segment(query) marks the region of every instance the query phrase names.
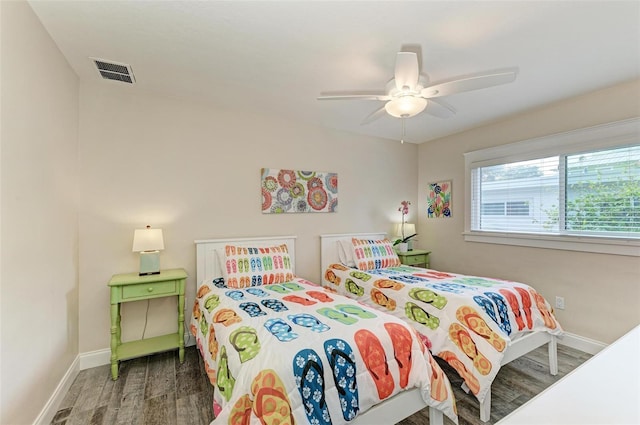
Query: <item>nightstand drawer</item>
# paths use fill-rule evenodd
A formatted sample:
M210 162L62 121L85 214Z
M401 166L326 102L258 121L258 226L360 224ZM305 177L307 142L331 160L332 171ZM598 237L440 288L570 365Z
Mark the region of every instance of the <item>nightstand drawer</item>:
M175 293L177 294L177 281L164 281L162 282L151 282L147 284L142 284L123 286L122 289L122 300L126 300L131 299L145 297L150 297Z
M428 255L426 254L422 254L418 255L414 255L406 256L405 255L403 263L410 266L412 265L419 264L423 264L427 263Z

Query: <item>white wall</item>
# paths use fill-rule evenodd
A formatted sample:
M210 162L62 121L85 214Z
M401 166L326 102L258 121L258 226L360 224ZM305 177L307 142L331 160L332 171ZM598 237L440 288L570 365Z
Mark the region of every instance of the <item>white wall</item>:
M1 269L0 276L1 286L1 370L0 386L1 390L0 424L27 424L33 422L78 353L78 224L77 217L78 91L77 78L26 2L4 2L0 3L2 48L1 99Z
M532 285L553 303L555 296L564 296L566 304L566 310L556 310L556 316L566 331L608 343L621 336L640 322L640 260L635 257L465 242L462 233L464 229L464 153L480 149L619 120L640 116L640 81L634 81L570 99L499 122L420 145L419 150L419 169L418 198L421 206L418 227L421 247L432 250L431 265L437 269L523 281ZM429 182L453 179L453 217L449 219L426 219L426 207Z
M133 230L147 224L164 229L165 250L161 252L161 268L184 267L190 275L187 284L187 321L189 317L195 291L195 240L231 236L273 235L297 235L296 272L304 278L319 281L319 234L354 231L390 231L393 221L401 220L397 210L402 200L417 201L417 145L347 135L320 128L297 124L284 117L255 115L242 111L230 111L143 93L114 81L97 84L81 84L80 95L80 352L109 348L109 297L107 282L114 273L135 272L138 267L138 254L131 252ZM261 214L260 171L261 167L337 172L339 181L338 213ZM161 334L175 328L175 299L151 301L146 336ZM123 305L123 341L142 336L146 303Z
M285 117L259 116L146 94L110 81L82 86L25 2L0 2L2 51L0 243L1 322L0 351L0 423L31 423L77 354L109 347L109 296L106 284L113 273L136 271L138 258L131 250L133 229L149 224L165 229L165 250L160 254L163 267L185 267L189 273L187 311L193 299L195 270L194 239L233 236L298 234L297 272L310 280L319 280L319 233L389 230L398 217L399 201L406 199L414 204L408 221L417 222L421 246L433 250L432 264L437 268L523 280L535 285L545 296L564 295L568 308L557 315L568 331L609 342L640 321L637 258L463 243L463 152L638 115L639 82L635 82L574 99L496 124L418 146L343 134L289 122ZM340 205L336 214L263 215L260 211L259 171L262 166L338 172ZM444 179L454 180L454 218L446 221L426 220L426 183ZM147 336L167 331L174 323L172 302L157 300L151 303ZM124 339L139 337L142 331L145 305L130 305L123 313Z

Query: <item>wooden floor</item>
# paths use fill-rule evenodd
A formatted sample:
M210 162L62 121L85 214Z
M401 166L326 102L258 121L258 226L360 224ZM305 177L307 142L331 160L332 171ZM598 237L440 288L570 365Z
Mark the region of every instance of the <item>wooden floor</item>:
M142 425L209 424L213 419L211 408L212 388L204 371L202 361L196 348L192 346L185 349L185 362L180 365L176 351L120 362L120 378L116 382L111 379L110 366L106 365L81 371L75 380L52 421L52 425L112 425L138 424ZM502 368L492 386L492 410L489 424L493 424L591 357L590 355L558 344L558 375L554 377L549 374L546 347L542 347ZM454 388L460 425L481 424L477 400L460 389L462 381L446 363L439 361ZM428 425L428 408L400 422L401 425ZM453 423L445 417L445 425Z

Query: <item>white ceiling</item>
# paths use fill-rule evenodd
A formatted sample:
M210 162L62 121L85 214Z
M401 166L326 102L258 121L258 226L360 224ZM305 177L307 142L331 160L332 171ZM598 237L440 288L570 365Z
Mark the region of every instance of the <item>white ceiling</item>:
M386 116L370 124L360 125L361 121L383 103L363 100L335 101L316 101L321 91L356 90L382 90L393 74L396 52L418 48L422 54L422 70L434 82L481 71L517 66L520 71L515 83L444 97L458 112L453 118L441 119L423 113L406 121L406 141L421 143L563 99L640 77L640 1L420 1L364 2L286 1L29 1L34 10L81 80L112 84L125 84L101 79L89 56L130 64L137 81L130 89L207 102L220 107L279 114L288 118L350 132L397 140L401 133L401 119Z

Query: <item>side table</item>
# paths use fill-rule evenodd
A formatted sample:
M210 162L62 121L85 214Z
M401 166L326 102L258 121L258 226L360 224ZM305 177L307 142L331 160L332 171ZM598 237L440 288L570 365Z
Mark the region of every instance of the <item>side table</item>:
M110 288L111 320L111 371L113 380L118 379L118 361L178 348L180 362L184 362L184 305L185 285L187 274L185 270L181 269L162 270L160 274L140 276L136 273L124 274L117 274L112 277L108 284ZM121 303L138 301L170 296L178 296L178 331L174 333L135 341L121 342Z
M398 252L397 254L402 264L404 265L420 267L429 268L430 266L430 261L429 256L431 251L417 249L405 252Z

